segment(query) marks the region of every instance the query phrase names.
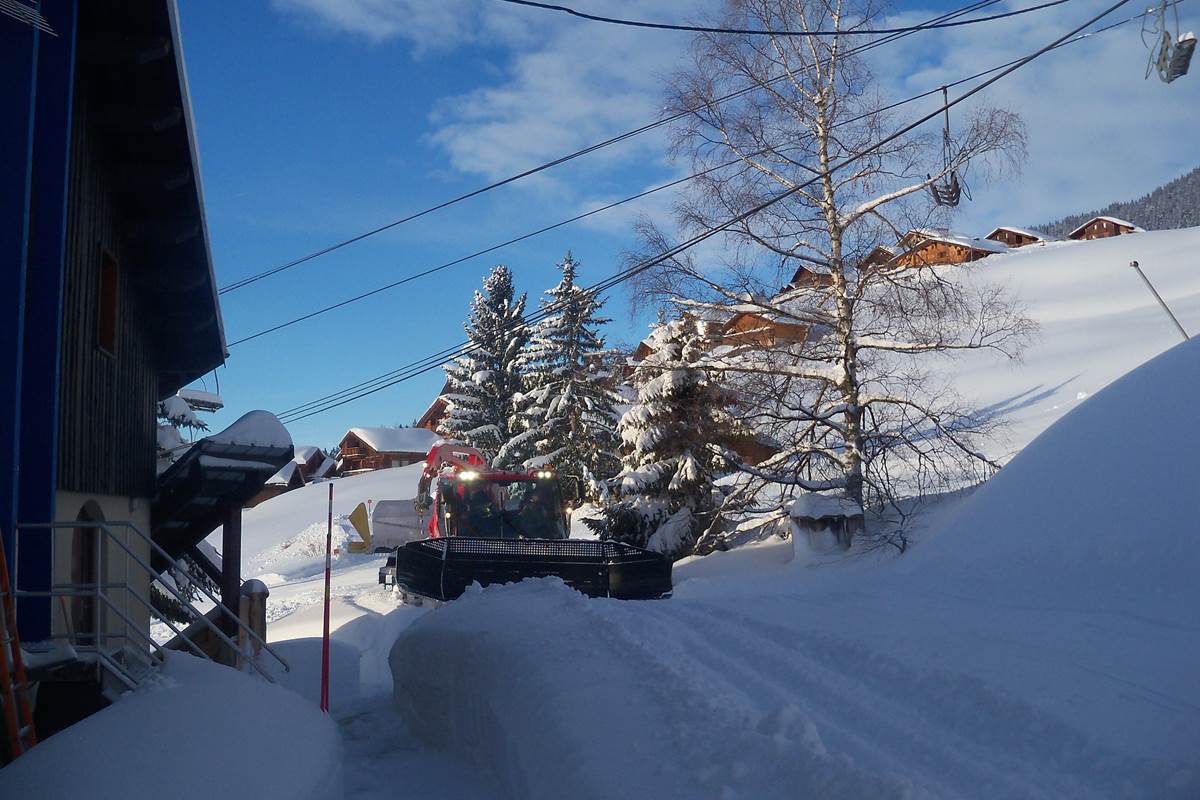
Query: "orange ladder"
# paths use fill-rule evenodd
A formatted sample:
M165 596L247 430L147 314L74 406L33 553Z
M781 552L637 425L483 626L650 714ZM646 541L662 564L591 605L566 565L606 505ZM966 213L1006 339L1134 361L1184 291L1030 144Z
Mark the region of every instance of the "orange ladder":
M13 599L3 542L0 537L0 633L0 704L3 712L10 759L15 759L37 743L32 716L29 688L18 638Z

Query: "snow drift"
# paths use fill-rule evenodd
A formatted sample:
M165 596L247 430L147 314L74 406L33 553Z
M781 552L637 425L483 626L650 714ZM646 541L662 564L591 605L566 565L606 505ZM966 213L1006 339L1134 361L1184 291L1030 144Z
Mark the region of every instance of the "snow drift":
M70 798L132 798L161 795L184 800L208 800L219 797L243 797L336 800L343 796L340 747L336 725L316 708L290 692L222 666L181 654L170 657L157 678L105 709L41 743L0 772L0 795L27 800Z

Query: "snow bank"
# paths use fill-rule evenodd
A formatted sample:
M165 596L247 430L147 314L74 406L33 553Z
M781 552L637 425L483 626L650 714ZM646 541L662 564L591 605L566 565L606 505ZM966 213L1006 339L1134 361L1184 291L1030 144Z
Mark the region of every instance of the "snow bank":
M215 442L233 445L270 447L287 447L292 445L291 438L286 429L272 413L260 409L246 413L226 429L207 438Z
M89 718L38 744L28 753L0 771L0 795L25 800L72 798L131 798L153 796L201 800L223 797L285 798L325 800L343 797L340 744L336 727L330 719L292 693L226 667L177 653L165 664L160 677Z

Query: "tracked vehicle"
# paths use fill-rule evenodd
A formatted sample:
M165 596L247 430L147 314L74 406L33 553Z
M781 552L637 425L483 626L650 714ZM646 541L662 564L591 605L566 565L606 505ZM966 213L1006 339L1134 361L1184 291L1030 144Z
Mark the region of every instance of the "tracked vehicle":
M428 515L428 538L398 546L380 573L380 582L408 596L444 602L459 597L472 582L485 585L515 582L526 578L554 576L588 596L628 599L650 599L668 596L672 590L670 560L659 554L618 542L568 538L568 526L561 482L553 470L511 471L491 469L479 450L453 442L440 442L431 447L413 505L419 515Z

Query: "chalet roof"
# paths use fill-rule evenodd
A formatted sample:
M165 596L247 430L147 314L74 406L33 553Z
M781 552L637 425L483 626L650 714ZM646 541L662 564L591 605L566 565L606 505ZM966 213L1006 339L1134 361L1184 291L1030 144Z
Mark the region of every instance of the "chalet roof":
M983 238L988 239L995 234L1002 231L1006 231L1029 237L1043 241L1054 241L1054 237L1037 230L1012 226L998 226Z
M293 480L299 467L295 460L286 464L273 475L265 481L265 485L289 485Z
M226 345L213 268L194 123L175 0L130 0L120 3L84 3L79 5L77 47L97 85L111 86L108 101L121 107L121 130L100 127L106 158L122 166L121 179L113 182L128 198L127 210L142 233L139 261L155 266L147 272L142 289L148 296L142 316L158 353L155 365L160 400L224 362ZM169 51L163 58L143 57L147 42L169 42ZM161 130L154 124L162 119L164 109L179 109L179 123Z
M303 446L297 445L295 448L295 457L293 463L300 464L306 463L314 457L319 452L319 448L315 446Z
M333 469L337 466L338 462L328 456L326 456L320 465L313 472L311 476L313 478L324 478L328 476Z
M1089 219L1068 234L1069 238L1085 229L1089 225L1097 221L1107 221L1119 226L1128 227L1138 232L1144 232L1144 229L1132 222L1111 216L1099 215Z
M354 435L375 451L381 453L416 453L425 454L439 438L437 434L424 428L378 427L354 427L348 433Z
M931 232L917 231L921 240L911 245L911 249L916 249L930 243L945 243L993 253L999 253L1009 251L1008 247L1002 243L986 239L975 238L968 235L945 230L935 234Z
M439 404L443 409L445 406L445 402L441 397L450 390L449 380L447 378L438 393L430 404L418 419L416 426L421 427L430 422L439 412Z

